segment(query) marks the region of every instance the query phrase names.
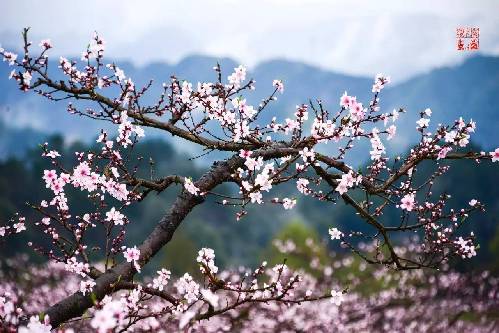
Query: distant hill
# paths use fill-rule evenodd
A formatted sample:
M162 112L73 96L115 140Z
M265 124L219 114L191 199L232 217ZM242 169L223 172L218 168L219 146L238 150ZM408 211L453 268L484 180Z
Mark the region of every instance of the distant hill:
M0 160L6 159L8 157L15 157L20 158L24 157L27 150L44 142L46 135L45 133L29 128L13 128L6 126L4 122L0 118Z
M478 131L473 141L486 149L496 148L499 137L496 132L499 127L499 118L496 114L499 110L499 57L476 56L457 66L437 69L386 89L381 96L382 111L389 111L396 107L404 107L409 111L399 123L399 133L405 133L391 143L401 151L406 148L408 141L415 139L417 134L414 130L419 111L427 107L433 110L432 125L441 122L449 122L461 116L474 119L478 125ZM274 116L284 118L293 112L296 104L305 103L310 99L321 98L330 109L335 110L338 106L339 97L345 90L367 103L371 95L372 78L350 76L328 71L301 63L283 60L275 60L262 63L249 70L249 76L256 80L257 89L248 100L255 105L272 90L271 83L274 78L284 79L286 91L279 99L262 117L267 120ZM4 63L0 67L0 118L6 123L1 132L6 133L6 128L35 128L36 132L53 133L60 133L70 140L89 140L88 133L96 133L105 124L89 120L77 119L65 112L66 102L54 103L46 101L34 94L25 94L17 90L15 84L7 79L11 68ZM152 102L161 89L161 83L169 80L170 75L174 74L179 78L194 81L210 81L216 79L212 68L217 62L221 63L224 77L228 75L237 64L229 58L220 59L204 56L195 55L186 58L174 65L163 63L153 63L143 67L137 67L129 62L116 62L138 84L144 84L151 79L155 80L154 87L144 100ZM10 152L5 147L9 140L0 140L0 152ZM51 62L50 67L54 70L58 65Z
M405 106L410 112L406 116L411 120L406 122L399 122L412 126L419 117L418 111L429 107L433 110L432 121L434 125L440 122L449 123L461 116L466 119L473 118L477 123L477 131L473 138L475 142L487 149L499 147L499 135L497 131L499 127L499 57L476 56L469 59L457 67L447 67L434 70L426 74L415 77L405 82L388 88L381 99L390 107Z

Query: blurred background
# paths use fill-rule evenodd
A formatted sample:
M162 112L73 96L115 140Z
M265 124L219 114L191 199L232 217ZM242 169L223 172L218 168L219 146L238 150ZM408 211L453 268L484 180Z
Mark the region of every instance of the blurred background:
M391 76L393 82L381 95L381 106L384 113L401 106L408 111L398 122L398 135L390 144L391 154L404 154L418 138L414 127L420 111L428 107L433 110L432 123L451 122L461 116L477 121L477 133L472 136L472 146L479 151L491 151L499 146L499 1L321 1L317 0L197 1L149 1L145 4L134 1L39 2L34 0L4 2L0 16L0 44L6 49L20 53L22 27L31 27L30 38L36 46L41 39L50 38L54 46L49 53L56 69L59 55L78 60L95 30L107 41L105 60L116 63L138 86L154 78L155 84L144 100L152 102L171 75L194 82L215 80L213 66L219 61L225 77L239 64L248 65L248 76L255 79L257 90L247 98L254 105L271 92L272 79L283 79L286 91L267 114L267 120L274 116L283 119L293 113L296 105L320 97L328 107L335 108L344 90L366 104L369 100L374 74L381 72ZM199 247L211 247L216 250L218 263L224 267L242 264L252 265L275 254L272 238L324 239L331 225L344 230L367 228L348 208L300 198L296 209L290 212L272 206L255 209L242 221L236 222L234 212L209 203L196 209L182 225L175 238L148 269L166 265L177 273L198 270L194 260ZM40 178L48 164L40 156L39 144L47 141L72 163L72 152L89 149L95 142L99 129L108 125L66 114L66 102L52 103L32 94L23 94L8 78L11 68L5 63L0 65L0 221L5 221L18 211L31 215L24 202L38 202L49 195ZM499 196L497 165L453 162L449 174L438 183L435 191L450 192L456 205L465 206L473 197L486 204L487 212L472 219L466 231L474 230L481 246L478 257L460 264L457 269L499 269ZM197 147L183 144L162 133L147 131L147 138L137 148L138 154L155 159L156 174L177 173L198 177L212 161L208 158L189 160L200 152ZM181 189L177 187L157 196L152 197L126 213L133 222L127 238L131 245L144 239ZM477 51L457 51L456 30L460 27L480 27L480 45ZM40 237L30 233L0 245L0 256L8 257L21 249L26 239ZM367 162L365 153L350 156L349 162L360 166ZM83 196L72 204L76 210L85 210L85 201ZM422 166L421 174L429 173L432 165ZM284 187L280 191L284 194L292 192Z

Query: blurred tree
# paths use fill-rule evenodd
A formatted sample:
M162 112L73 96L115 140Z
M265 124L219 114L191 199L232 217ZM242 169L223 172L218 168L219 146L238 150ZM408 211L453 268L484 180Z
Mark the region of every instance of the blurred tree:
M311 273L317 273L317 271L311 268L311 262L315 261L322 264L326 263L328 259L327 248L322 242L316 230L299 220L295 219L286 225L279 231L275 237L262 252L260 257L265 259L272 265L283 263L286 259L286 264L290 267L296 269L305 269Z

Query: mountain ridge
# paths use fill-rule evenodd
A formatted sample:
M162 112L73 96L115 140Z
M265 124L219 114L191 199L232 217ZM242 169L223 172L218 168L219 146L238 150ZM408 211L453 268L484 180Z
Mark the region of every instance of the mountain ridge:
M493 148L498 138L496 131L499 126L499 119L494 113L499 103L499 57L476 55L467 59L459 65L441 67L388 87L381 93L381 102L382 112L389 112L394 108L403 107L410 111L399 121L400 133L415 133L404 138L400 142L394 141L395 146L400 146L415 140L417 133L413 130L420 111L428 106L434 110L430 126L441 122L449 123L461 116L475 119L479 125L475 141L486 148ZM249 71L247 77L255 78L257 90L248 96L248 101L255 105L272 91L272 80L278 78L285 82L285 91L263 116L263 121L268 121L273 116L283 119L293 113L295 105L319 98L331 110L337 109L339 96L346 90L366 104L372 96L371 90L372 78L342 74L300 62L283 59L275 59L262 62ZM93 130L96 134L103 123L89 120L82 121L64 111L66 104L46 101L34 94L25 94L19 91L13 81L6 78L12 69L4 63L0 68L0 118L4 123L3 129L5 133L11 128L16 129L29 128L49 134L59 133L73 140L88 140L88 133ZM116 63L138 84L146 84L151 77L155 81L150 93L145 97L145 103L152 103L161 90L161 83L169 80L170 75L175 75L179 78L194 81L211 81L215 79L215 74L212 68L217 62L221 64L224 77L228 75L237 64L234 60L203 55L191 55L174 64L156 62L138 67L128 61ZM58 65L52 61L50 65L53 71Z

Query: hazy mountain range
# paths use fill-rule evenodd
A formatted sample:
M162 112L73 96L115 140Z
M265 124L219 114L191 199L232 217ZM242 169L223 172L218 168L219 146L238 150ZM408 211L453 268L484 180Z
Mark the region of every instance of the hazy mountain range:
M382 112L387 112L396 107L404 107L408 112L399 121L398 133L404 133L391 143L400 151L407 148L406 144L416 138L415 122L419 117L419 111L429 106L433 111L431 126L441 122L451 122L460 116L477 121L478 129L473 141L486 149L498 147L499 109L499 58L476 55L458 66L440 68L412 78L402 83L390 86L382 92L381 99ZM63 102L56 103L47 101L33 93L26 94L19 91L14 82L8 80L8 75L12 68L3 63L0 68L0 157L22 153L27 146L32 146L43 139L47 133L60 133L70 140L90 140L88 133L97 133L104 123L83 119L67 114L65 110L67 104ZM297 62L282 60L274 60L259 64L254 68L249 69L248 76L256 80L256 90L248 98L250 102L256 104L272 90L271 83L274 78L282 79L285 84L285 92L263 117L267 121L273 116L283 119L293 112L297 104L306 103L311 99L321 98L331 110L337 110L340 95L345 91L367 104L371 95L372 78L350 76L324 70ZM128 62L116 62L137 84L145 84L150 79L155 79L155 84L144 100L153 102L160 91L161 83L169 80L170 75L174 74L179 78L194 81L213 81L216 77L212 68L217 62L221 63L224 76L228 75L237 64L231 59L219 59L198 55L187 57L175 65L164 63L152 63L144 67L137 67ZM58 65L51 62L50 67L54 70Z

